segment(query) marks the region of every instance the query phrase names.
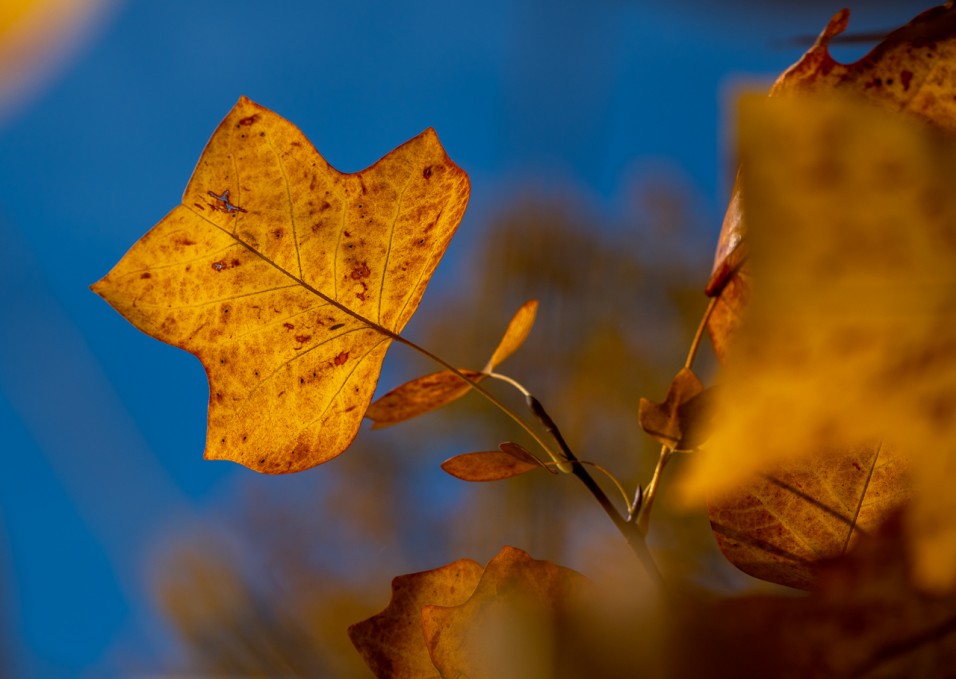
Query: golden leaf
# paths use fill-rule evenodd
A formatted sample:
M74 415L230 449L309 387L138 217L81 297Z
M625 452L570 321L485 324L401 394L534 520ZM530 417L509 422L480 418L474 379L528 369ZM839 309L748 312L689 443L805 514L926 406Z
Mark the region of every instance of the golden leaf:
M956 480L956 364L950 359L956 344L956 197L950 183L956 172L956 146L937 131L854 101L802 97L747 100L741 110L742 174L755 293L727 364L725 395L716 430L684 488L687 494L726 493L755 473L801 461L811 467L847 464L845 452L865 441L885 441L880 461L894 449L914 451L912 466L914 489L909 535L915 552L915 574L923 586L943 589L956 585L956 500L950 489ZM861 487L865 495L895 494L905 483L899 458L887 458L901 474L890 474L875 487L876 476Z
M260 472L296 472L326 461L343 451L353 440L372 395L386 349L416 309L427 284L464 212L469 192L468 177L447 157L433 130L427 130L358 174L342 174L330 166L293 124L243 97L213 134L186 189L182 203L133 246L112 271L92 288L145 333L196 354L207 370L210 392L205 458L233 460Z

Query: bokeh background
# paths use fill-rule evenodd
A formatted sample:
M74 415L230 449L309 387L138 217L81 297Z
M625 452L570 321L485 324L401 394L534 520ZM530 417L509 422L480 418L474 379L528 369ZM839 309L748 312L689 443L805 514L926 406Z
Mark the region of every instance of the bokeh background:
M138 333L87 288L177 202L207 138L243 93L296 123L337 169L356 172L430 125L473 182L470 209L407 334L457 363L481 367L513 312L529 296L542 300L539 322L527 346L502 368L534 390L562 426L580 456L610 468L630 490L649 477L657 452L635 423L639 396L661 399L695 328L733 170L733 94L744 86L763 87L806 49L840 3L616 0L487 0L483 2L254 2L247 0L4 0L0 9L0 630L0 676L31 677L204 675L216 672L365 677L343 629L386 605L389 577L469 557L485 563L506 543L598 576L609 562L633 568L605 516L573 481L541 475L473 488L441 473L437 464L454 453L489 448L519 434L476 398L390 431L362 431L354 448L326 465L293 477L263 477L231 463L202 461L207 387L198 360ZM665 571L707 590L726 592L756 586L719 559L702 516L676 512L664 492L650 542ZM879 33L902 23L927 5L897 1L854 3L850 33ZM396 346L387 359L380 390L432 368ZM864 40L834 50L845 61L867 50Z

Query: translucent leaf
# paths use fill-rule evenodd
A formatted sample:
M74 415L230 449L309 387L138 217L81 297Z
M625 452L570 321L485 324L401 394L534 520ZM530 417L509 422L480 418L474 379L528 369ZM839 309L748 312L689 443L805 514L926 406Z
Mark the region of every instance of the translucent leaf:
M335 457L352 442L372 395L391 336L402 329L416 309L427 284L463 214L469 194L468 178L446 155L433 130L427 130L362 172L345 175L330 167L294 125L243 97L214 133L204 150L181 203L135 244L110 273L92 288L137 327L157 338L196 354L207 371L210 393L205 457L232 460L264 473L297 472Z

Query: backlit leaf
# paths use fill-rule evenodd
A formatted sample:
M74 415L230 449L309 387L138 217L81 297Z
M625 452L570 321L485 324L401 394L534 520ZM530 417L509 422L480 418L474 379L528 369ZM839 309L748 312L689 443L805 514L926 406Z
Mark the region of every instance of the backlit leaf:
M745 210L747 214L755 295L727 363L725 395L716 430L687 485L688 492L726 493L755 473L802 462L812 469L838 465L819 477L836 476L860 441L885 441L880 457L892 450L912 450L913 502L909 527L916 576L923 586L944 589L956 584L956 498L951 490L956 481L956 364L951 360L956 344L956 198L950 182L956 174L956 145L937 131L854 101L800 98L748 100L742 111L741 134ZM875 475L859 489L873 498L897 494L903 477L890 473L884 486Z
M522 345L529 335L535 320L538 304L537 300L529 300L519 309L511 320L502 338L485 368L485 372L492 371Z
M213 134L186 189L183 201L145 235L93 289L143 332L196 354L207 370L210 392L205 457L234 460L260 472L279 473L303 470L336 456L352 442L372 395L391 334L400 332L416 309L427 284L463 214L469 193L468 177L447 157L433 130L427 130L358 174L342 174L330 166L293 124L243 97Z
M457 606L466 602L475 590L484 570L480 564L468 559L462 559L437 569L395 577L392 582L392 596L387 608L377 615L349 627L348 633L353 644L376 676L383 679L426 679L439 676L428 653L422 628L422 608L427 605Z
M859 97L885 108L928 123L947 131L956 131L956 100L953 96L956 58L956 8L946 5L926 11L904 26L888 35L876 48L856 62L844 65L835 61L829 53L830 41L845 31L849 21L849 10L843 10L834 16L811 49L779 78L771 89L770 96L839 92ZM746 225L738 180L735 184L718 243L712 275L707 287L707 295L720 297L708 323L708 330L718 356L723 358L728 343L739 325L741 316L750 296L750 274L746 264L747 254Z
M420 377L403 384L387 393L370 405L365 415L374 422L373 428L383 428L422 415L451 403L464 396L471 390L471 386L449 369ZM462 369L461 372L474 381L480 381L500 363L517 350L527 337L533 325L538 304L536 300L529 300L519 309L511 320L491 359L481 372Z
M518 444L511 442L501 443L498 451L485 451L458 455L447 460L441 464L442 469L449 474L462 480L474 482L486 482L507 479L545 466L540 461Z
M812 448L803 453L813 458L776 467L774 451L765 451L762 458L774 466L772 475L741 482L710 501L709 511L717 539L726 556L743 570L762 578L795 586L807 586L813 577L815 559L842 553L860 529L873 527L909 495L906 460L899 457L899 447L875 444L873 438L848 441L845 450L834 447L824 434L814 437L805 432L793 438ZM886 37L876 48L857 62L845 65L835 62L829 54L828 43L846 29L850 13L842 11L834 17L809 52L778 79L770 93L776 97L840 92L852 95L901 116L925 122L947 133L956 132L956 70L956 11L949 5L929 10ZM743 191L763 190L738 177L724 222L707 293L718 298L707 325L716 353L723 360L732 349L755 290L749 261L749 204L762 198ZM825 274L808 283L809 289L826 285L841 257L835 252ZM819 223L842 228L841 205ZM817 178L818 184L828 180L830 167L821 162ZM727 396L748 403L759 396L741 393ZM787 228L784 220L772 227L766 212L765 230ZM873 477L861 473L872 461ZM801 188L811 194L817 186L809 183ZM848 254L856 245L846 239ZM825 402L821 394L806 397ZM834 143L829 139L819 139L820 144ZM855 190L843 183L843 190Z

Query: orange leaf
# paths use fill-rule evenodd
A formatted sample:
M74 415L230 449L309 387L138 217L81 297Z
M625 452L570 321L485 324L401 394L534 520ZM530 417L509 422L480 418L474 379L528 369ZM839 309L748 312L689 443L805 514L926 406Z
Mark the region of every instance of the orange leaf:
M717 543L726 558L743 571L757 578L801 589L809 589L815 581L822 561L846 554L861 536L876 530L885 517L898 510L909 498L909 484L906 479L907 465L898 456L878 445L840 451L820 451L809 464L805 461L781 466L771 473L743 483L731 492L711 499L708 504L708 513Z
M376 677L395 679L422 679L439 676L426 648L422 627L422 608L427 605L457 606L466 602L479 583L483 570L481 565L469 559L462 559L437 569L397 577L393 579L391 600L383 612L348 628L350 639Z
M383 428L422 415L458 400L471 390L471 386L451 371L445 370L414 379L392 390L371 404L364 415L374 422L373 429ZM532 300L523 305L513 317L492 357L482 372L461 369L461 372L474 381L480 381L502 361L514 352L526 339L533 325L538 301Z
M534 323L538 306L537 300L529 300L516 313L510 322L502 338L485 368L484 372L492 371L522 345L529 335Z
M499 451L476 452L458 455L447 460L441 464L441 468L449 474L464 481L479 482L502 480L532 471L545 465L517 443L510 442L500 444Z
M454 373L446 370L419 377L395 388L371 404L364 415L374 422L373 429L383 428L421 415L446 405L462 397L470 391L471 386ZM461 373L476 381L484 379L484 373L463 369Z
M694 654L674 654L677 666L672 668L672 676L767 677L801 679L808 677L952 677L956 661L956 637L952 633L956 616L956 596L933 596L914 588L909 575L912 567L905 548L904 520L893 514L877 533L865 536L851 553L820 564L816 585L806 597L756 595L709 602L700 607L689 606L683 611L687 626L680 628L680 648L695 648Z
M813 458L776 468L771 475L779 484L760 477L711 498L708 509L722 550L733 563L758 577L795 586L809 585L819 556L843 553L857 529L857 511L872 510L875 515L859 524L874 526L909 493L908 465L897 455L858 442L878 440L880 435L856 439L842 453L793 421L794 410L751 392L737 394L735 408L775 410L773 418L762 417L764 428L796 429L789 441L802 441ZM956 7L948 5L929 10L889 35L861 60L843 66L829 55L828 43L846 29L850 15L845 9L832 19L814 46L777 80L770 93L774 97L836 94L850 95L907 118L925 122L949 134L956 131L956 103L952 73L956 58ZM774 165L793 168L787 176L780 174L776 192L801 195L774 215L765 210L762 223L767 233L786 229L784 215L799 214L827 190L820 176L829 168L829 187L842 186L847 191L806 221L820 243L835 243L846 221L859 222L868 208L849 195L871 195L850 184L851 173L833 177L834 160L827 147L851 144L846 131L793 115L789 123L811 129L819 129L817 143L791 144L784 162L779 152L760 160L764 169ZM755 218L752 207L770 195L767 187L758 195L745 194L756 182L738 177L725 218L707 294L718 298L707 325L718 359L724 360L737 341L746 314L750 312L753 281L749 252L748 223ZM698 479L715 489L719 478L746 473L757 458L779 462L780 453L752 428L738 437L748 452L737 450L737 464L713 460L720 473L701 471ZM819 277L807 281L807 292L827 286L837 263L845 268L849 256L863 243L877 241L882 225L875 229L865 228L855 240L847 236L842 250L819 257ZM796 167L811 158L819 171L807 172L803 186L795 186ZM873 125L870 140L860 140L857 157L889 130ZM882 206L869 218L874 224L886 223L892 211ZM876 191L869 200L872 205L885 205L887 191ZM751 139L753 149L767 148L767 139ZM805 396L824 405L824 390ZM921 178L927 197L937 189ZM789 332L784 341L792 352L795 336ZM874 164L890 165L888 158L872 156ZM875 469L873 478L860 474L860 469ZM753 136L752 128L742 130L742 140ZM918 234L923 227L916 223L906 229ZM779 255L794 259L792 247ZM900 193L898 206L909 200ZM818 374L827 369L818 362ZM952 535L942 542L956 543ZM830 384L842 383L830 376ZM861 336L873 333L858 329ZM814 370L807 365L804 376Z
M947 75L956 61L956 6L944 5L924 12L902 27L892 32L868 54L856 62L844 65L835 61L829 53L829 41L845 31L849 21L849 10L842 10L833 17L809 51L796 63L780 76L771 89L770 96L839 93L855 96L909 117L923 121L949 132L956 131L956 102L953 98L952 83ZM739 327L741 315L750 297L750 273L745 263L747 258L746 227L739 179L735 184L721 232L707 295L720 297L708 323L708 330L718 356L723 357L730 339Z
M474 592L466 602L455 606L427 605L422 609L422 622L426 644L434 664L443 678L463 677L488 678L507 676L535 677L556 676L558 672L554 662L560 648L570 640L560 638L565 612L587 586L588 581L579 573L546 561L535 560L520 549L505 547L487 566Z
M263 473L296 472L329 460L351 444L370 400L392 335L401 331L417 307L426 286L464 212L469 192L468 177L447 157L433 130L427 130L358 174L341 174L327 163L293 124L242 97L212 136L187 187L183 201L137 243L93 289L142 331L197 355L207 371L210 393L205 458L233 460Z

